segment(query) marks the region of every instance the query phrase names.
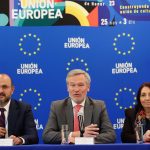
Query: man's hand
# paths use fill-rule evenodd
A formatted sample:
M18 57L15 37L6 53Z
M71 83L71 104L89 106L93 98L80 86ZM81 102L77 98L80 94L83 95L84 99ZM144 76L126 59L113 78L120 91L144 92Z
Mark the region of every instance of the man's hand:
M84 137L96 137L99 133L99 127L98 129L97 124L92 124L90 125L86 127L85 126L85 130L83 134Z
M72 135L70 136L75 137L80 137L80 131L76 131L72 132Z
M4 137L6 133L6 129L2 127L0 127L0 137Z
M13 135L12 135L9 137L13 139L13 144L15 145L19 145L23 144L23 142L21 138L19 137L17 137Z
M80 137L80 131L75 131L70 133L68 138L69 144L74 144L75 142L75 137Z

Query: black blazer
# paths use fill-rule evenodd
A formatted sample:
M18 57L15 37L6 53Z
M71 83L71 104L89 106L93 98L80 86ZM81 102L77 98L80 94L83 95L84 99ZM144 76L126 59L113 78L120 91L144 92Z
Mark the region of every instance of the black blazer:
M25 144L37 144L39 140L34 120L33 114L31 108L31 106L22 102L14 100L11 100L9 109L8 120L8 136L13 135L22 137L25 141Z
M134 128L135 130L135 117L136 119L135 109L126 109L125 112L125 119L124 126L121 133L121 139L123 143L136 143L136 136Z

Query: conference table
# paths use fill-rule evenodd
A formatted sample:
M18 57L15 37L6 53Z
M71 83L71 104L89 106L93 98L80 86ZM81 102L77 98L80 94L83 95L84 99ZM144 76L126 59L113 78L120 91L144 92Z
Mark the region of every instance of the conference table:
M120 143L116 144L117 143L113 144L103 144L87 145L60 145L44 144L28 145L11 146L0 146L0 150L150 150L150 144L118 144Z

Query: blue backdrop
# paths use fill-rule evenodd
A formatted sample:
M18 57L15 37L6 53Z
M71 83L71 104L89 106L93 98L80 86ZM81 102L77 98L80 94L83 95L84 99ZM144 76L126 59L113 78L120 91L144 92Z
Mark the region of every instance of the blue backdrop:
M0 73L9 73L12 77L15 85L15 91L12 97L21 101L23 100L32 105L35 120L39 134L40 143L42 143L41 135L47 121L50 108L51 101L62 99L68 96L65 79L69 70L77 68L85 69L92 77L91 89L88 95L96 99L100 99L106 102L107 109L114 128L117 134L117 142L120 142L120 134L124 119L124 109L133 107L136 103L136 93L140 85L144 82L149 81L150 73L149 65L150 63L150 46L149 41L150 29L149 31L150 23L150 18L149 13L143 14L120 15L117 10L119 5L126 4L127 1L117 1L113 9L114 10L109 10L113 15L109 15L109 19L114 19L114 14L118 20L113 22L116 25L103 25L101 24L104 20L96 26L88 26L88 27L76 25L62 26L45 26L33 27L29 26L19 27L10 26L0 27L0 50L1 54L0 65ZM144 0L144 1L137 2L135 6L139 5L138 2L149 6L149 1ZM133 5L133 0L129 2Z

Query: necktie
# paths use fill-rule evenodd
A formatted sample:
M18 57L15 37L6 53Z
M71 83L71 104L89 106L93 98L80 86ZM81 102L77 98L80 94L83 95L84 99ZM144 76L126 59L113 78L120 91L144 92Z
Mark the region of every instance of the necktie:
M74 131L79 131L79 127L78 114L79 111L82 106L78 104L74 107Z
M5 108L0 108L0 127L4 127L5 129L5 115L4 114Z

